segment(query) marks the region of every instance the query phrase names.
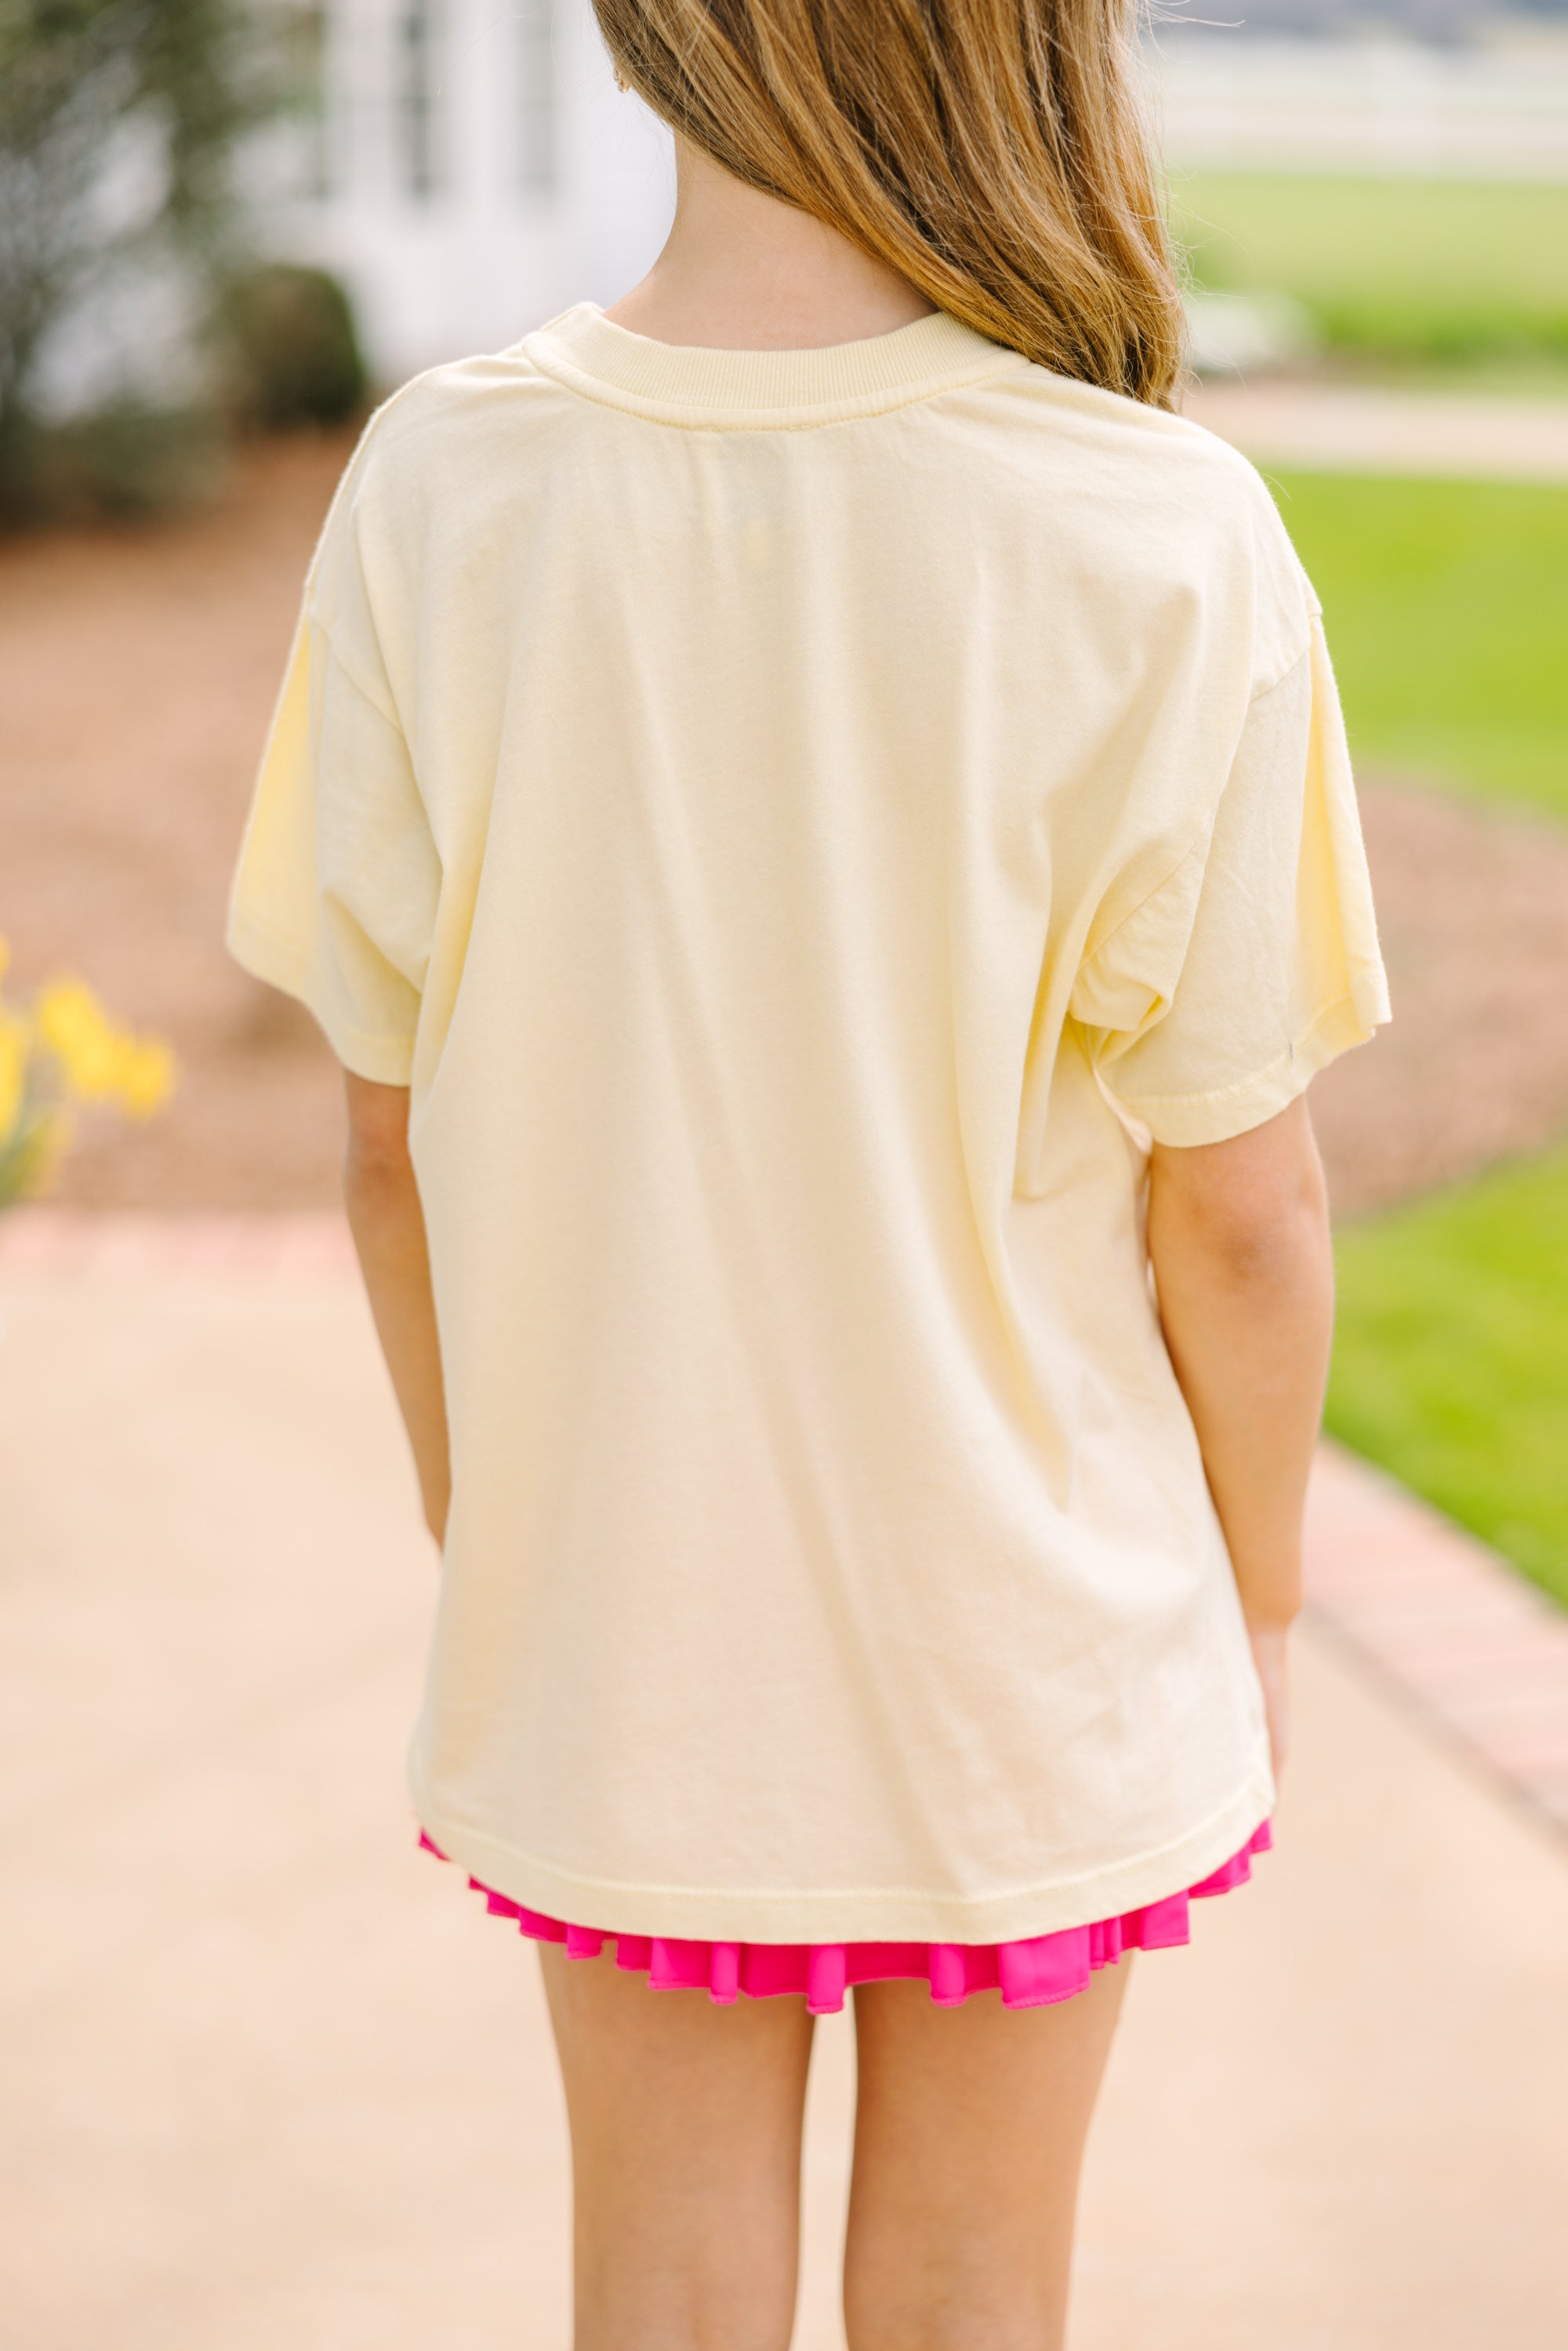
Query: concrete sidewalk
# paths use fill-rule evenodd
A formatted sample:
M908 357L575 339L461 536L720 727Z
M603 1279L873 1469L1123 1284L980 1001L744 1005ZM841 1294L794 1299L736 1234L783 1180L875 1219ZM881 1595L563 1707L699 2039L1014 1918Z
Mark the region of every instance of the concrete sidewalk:
M232 1249L0 1254L0 1710L7 1931L0 1944L0 2314L6 2351L567 2351L567 2210L563 2123L528 1950L413 1844L401 1773L434 1582L388 1391L340 1246L308 1236L280 1254ZM1246 1891L1198 1908L1193 1948L1139 1962L1086 2188L1074 2351L1552 2351L1568 2340L1568 1870L1562 1841L1462 1763L1321 1633L1302 1639L1297 1750L1276 1852ZM822 2031L813 2101L801 2351L831 2351L852 2037L842 2019Z
M1420 389L1316 383L1263 377L1248 383L1212 379L1196 386L1184 402L1184 414L1230 441L1260 467L1549 484L1568 482L1568 401L1557 398L1490 396Z

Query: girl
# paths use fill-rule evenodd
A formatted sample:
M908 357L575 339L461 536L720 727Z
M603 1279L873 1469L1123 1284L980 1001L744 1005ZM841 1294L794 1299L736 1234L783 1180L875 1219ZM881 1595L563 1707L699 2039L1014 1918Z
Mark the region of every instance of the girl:
M792 2325L801 2108L814 2016L853 1987L860 2085L843 2293L851 2351L1040 2351L1061 2344L1079 2157L1134 1946L1185 1940L1186 1895L1238 1882L1265 1835L1284 1738L1285 1652L1332 1311L1323 1190L1302 1096L1312 1072L1386 1016L1343 729L1312 596L1258 476L1176 413L1179 307L1132 96L1124 0L597 0L618 71L675 130L676 225L652 275L611 312L582 304L510 350L419 378L377 414L326 524L236 882L235 951L314 1010L348 1071L350 1216L445 1572L411 1782L423 1831L539 1943L573 2131L579 2351L783 2351Z

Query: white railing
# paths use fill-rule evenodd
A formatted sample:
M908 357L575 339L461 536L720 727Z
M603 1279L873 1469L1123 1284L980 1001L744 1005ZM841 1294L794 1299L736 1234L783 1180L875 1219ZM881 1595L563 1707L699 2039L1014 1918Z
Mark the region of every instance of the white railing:
M1151 46L1150 61L1167 157L1179 167L1291 169L1568 182L1568 37L1549 29L1473 46L1438 48L1393 37L1314 40L1171 26Z

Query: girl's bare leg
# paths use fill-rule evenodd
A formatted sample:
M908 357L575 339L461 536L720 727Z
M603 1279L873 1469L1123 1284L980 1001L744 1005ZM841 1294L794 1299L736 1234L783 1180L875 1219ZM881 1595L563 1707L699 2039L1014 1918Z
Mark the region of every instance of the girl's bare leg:
M797 2290L801 2127L813 2023L802 2000L786 1997L717 2006L702 1991L652 1990L643 1976L619 1970L611 1956L582 1961L547 1945L540 1955L567 2097L573 2156L576 2316L573 2351L788 2351Z
M849 2351L1061 2351L1081 2158L1131 1962L1100 1971L1083 1993L1051 2007L1007 2011L995 1991L973 1996L959 2009L936 2009L925 1984L906 1980L863 1987L855 1993L859 2088L843 2299Z

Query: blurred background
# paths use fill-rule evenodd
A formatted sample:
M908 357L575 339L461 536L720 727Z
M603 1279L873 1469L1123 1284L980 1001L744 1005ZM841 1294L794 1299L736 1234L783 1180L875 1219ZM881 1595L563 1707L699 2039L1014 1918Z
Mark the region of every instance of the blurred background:
M57 1200L100 1207L291 1209L336 1198L334 1076L305 1018L225 966L218 946L223 889L303 569L331 486L371 402L422 366L508 341L575 298L614 299L656 251L672 199L664 137L637 102L616 92L585 0L11 0L0 50L0 930L13 945L13 991L68 967L176 1047L183 1077L167 1113L133 1131L89 1121L53 1181ZM1465 0L1261 0L1234 26L1164 12L1147 45L1201 381L1189 407L1263 461L1330 617L1376 862L1400 1017L1390 1035L1320 1089L1343 1237L1344 1312L1332 1424L1568 1600L1568 1479L1559 1475L1568 1355L1568 4L1509 11Z
M173 1618L235 1604L257 1658L283 1656L292 1619L252 1616L261 1583L308 1609L340 1573L351 1505L291 1422L325 1534L290 1585L288 1519L264 1522L295 1472L256 1434L297 1408L286 1353L266 1376L235 1365L311 1265L338 1267L339 1077L307 1017L228 965L220 946L226 883L310 549L333 486L372 402L423 366L510 341L571 301L613 301L658 250L673 196L665 136L613 80L583 0L0 0L0 1481L14 1507L0 1575L37 1753L101 1735L119 1656L165 1694ZM1499 1684L1446 1730L1534 1809L1537 1859L1500 1902L1531 1983L1471 1988L1527 2020L1541 2068L1562 2080L1562 1942L1542 1975L1542 1902L1563 1925L1560 1827L1568 1814L1568 0L1255 0L1234 24L1166 5L1144 47L1187 287L1196 415L1260 462L1324 603L1361 782L1397 1019L1313 1089L1333 1190L1343 1301L1328 1420L1345 1448L1442 1513L1370 1543L1407 1562L1458 1527L1485 1544ZM1302 2347L1561 2344L1568 2312L1561 2257L1508 2233L1529 2199L1521 2168L1484 2257L1526 2294L1490 2329L1450 2294L1312 2307ZM16 2351L65 2351L116 2310L115 2344L276 2343L286 2322L310 2346L404 2341L358 2302L271 2302L251 2329L221 2295L181 2333L131 2222L113 2297L28 2320ZM427 1606L395 1433L359 1324L321 1339L317 1417L362 1414L409 1659ZM1090 2341L1112 2351L1298 2343L1245 2297L1184 2334L1151 2284L1143 2319L1115 2318L1105 2249L1089 2261ZM52 1998L86 1913L47 1869L29 1991ZM193 1523L190 1454L203 1441L226 1470L201 1504L251 1565L239 1604ZM173 2125L143 2081L88 2133L103 2166ZM1447 1568L1418 1584L1427 1658L1477 1650ZM167 1311L169 1255L147 1233L204 1235L214 1278ZM1467 1818L1468 1855L1522 1852L1502 1805ZM1375 1786L1340 1790L1338 1823L1398 1800L1401 1748ZM145 1607L110 1564L181 1558L183 1599L146 1565ZM401 1929L437 1972L463 1965L429 1924ZM172 1886L209 1845L168 1827ZM509 2342L480 2307L442 2343ZM1498 2113L1525 2149L1523 2071ZM411 1708L407 1659L388 1686L386 1722ZM78 1499L76 1448L96 1463L98 1501ZM69 1781L30 1751L18 1785ZM202 1417L217 1392L234 1407L221 1443ZM123 1751L147 1744L121 1692ZM251 1949L231 1918L211 1949ZM354 2095L388 2073L380 2042ZM345 1731L339 1771L370 1769Z

